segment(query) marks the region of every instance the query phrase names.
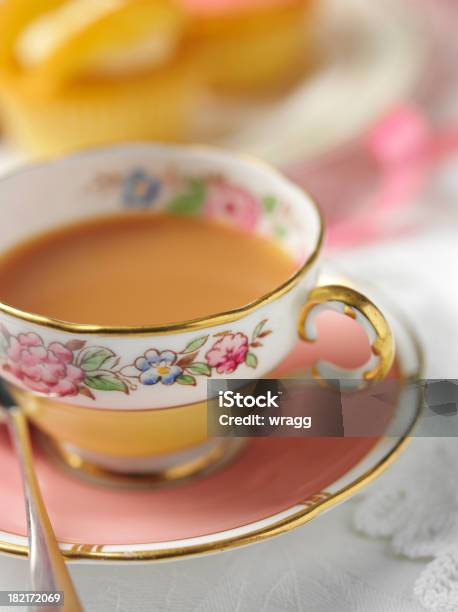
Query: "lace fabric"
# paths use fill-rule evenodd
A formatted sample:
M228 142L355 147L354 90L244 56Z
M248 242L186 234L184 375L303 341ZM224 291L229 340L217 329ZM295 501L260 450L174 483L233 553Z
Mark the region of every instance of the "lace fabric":
M394 553L413 559L424 559L430 561L420 574L414 586L414 594L423 607L434 612L456 612L458 608L458 488L457 484L458 442L455 438L415 438L395 469L388 472L364 494L357 508L354 519L355 526L358 531L372 537L389 539Z

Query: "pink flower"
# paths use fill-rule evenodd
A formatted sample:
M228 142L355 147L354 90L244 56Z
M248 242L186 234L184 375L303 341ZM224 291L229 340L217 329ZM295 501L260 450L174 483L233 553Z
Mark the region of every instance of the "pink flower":
M203 205L203 212L205 217L219 221L226 221L246 231L253 230L259 218L261 211L261 205L258 199L248 191L235 185L232 185L221 180L215 180L209 185L207 197Z
M61 397L77 395L79 391L78 386L83 380L85 375L82 369L72 364L74 354L69 349L59 342L51 342L46 349L42 339L37 334L29 332L10 337L10 342L7 354L8 358L7 369L28 388L41 393L57 395Z
M241 333L232 334L228 333L219 339L205 355L207 361L209 365L216 368L219 374L229 374L235 371L238 366L244 362L248 349L248 339L246 335Z

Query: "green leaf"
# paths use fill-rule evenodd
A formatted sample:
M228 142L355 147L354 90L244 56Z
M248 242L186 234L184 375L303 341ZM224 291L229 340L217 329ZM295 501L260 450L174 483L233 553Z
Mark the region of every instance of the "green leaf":
M258 359L254 353L248 352L245 358L245 361L246 365L252 368L256 368L258 363Z
M274 233L276 237L280 239L284 239L287 236L288 232L287 228L283 226L278 225L274 227Z
M190 353L196 351L198 351L207 341L209 336L207 335L195 339L190 342L185 348L182 352L184 354Z
M193 178L188 181L187 189L173 198L169 203L167 207L168 211L176 214L197 215L204 201L206 190L204 180Z
M256 326L253 332L252 337L253 340L257 338L261 333L263 329L263 328L267 322L268 319L264 319Z
M87 375L84 380L84 383L89 387L97 390L104 391L120 391L128 394L128 388L126 384L121 380L114 375L108 374L98 374L94 375Z
M191 373L197 375L201 375L210 376L212 371L211 368L208 364L201 362L195 362L190 365L186 367L186 370Z
M176 382L183 385L190 385L195 386L196 384L196 380L193 376L182 374L176 378Z
M81 355L80 362L80 366L83 370L88 371L95 371L99 370L106 361L111 358L115 356L114 352L108 349L101 347L93 347L85 350Z
M277 197L269 195L271 196L266 196L263 198L263 202L264 208L268 214L273 212L276 206L277 202L276 198Z

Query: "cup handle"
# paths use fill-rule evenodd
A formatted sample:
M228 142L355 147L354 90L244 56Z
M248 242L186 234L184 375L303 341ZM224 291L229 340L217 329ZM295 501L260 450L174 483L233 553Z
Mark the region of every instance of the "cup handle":
M390 370L394 359L395 351L394 337L384 316L377 306L362 294L348 287L337 285L315 287L311 292L308 299L301 312L298 323L299 336L306 342L314 342L317 337L315 326L315 316L324 310L331 310L346 315L357 321L365 330L371 344L371 356L365 364L355 369L345 369L325 361L318 361L312 367L312 376L319 380L332 380L339 379L341 386L348 389L364 387L384 379Z

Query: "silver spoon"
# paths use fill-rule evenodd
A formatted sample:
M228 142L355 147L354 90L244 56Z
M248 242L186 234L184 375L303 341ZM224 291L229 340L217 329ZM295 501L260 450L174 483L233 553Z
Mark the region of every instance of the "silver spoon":
M83 610L54 533L43 500L35 471L27 417L14 398L5 380L0 377L0 405L6 414L8 427L19 461L23 483L28 529L30 569L32 589L36 591L61 591L64 595L62 605L56 606L45 605L38 608L43 611L55 612L56 608L68 612L79 612Z

